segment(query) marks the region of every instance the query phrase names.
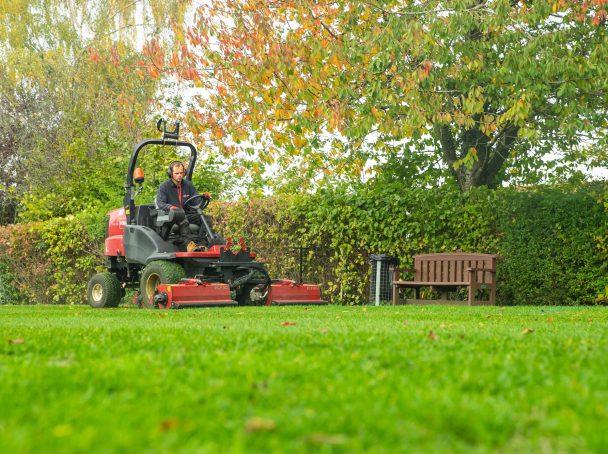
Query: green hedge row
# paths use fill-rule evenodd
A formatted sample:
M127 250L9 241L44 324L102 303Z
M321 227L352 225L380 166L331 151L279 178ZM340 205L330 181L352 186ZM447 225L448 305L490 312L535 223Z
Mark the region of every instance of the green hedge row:
M501 258L498 265L498 302L503 305L574 304L605 303L608 299L608 279L606 275L608 256L607 188L601 184L572 191L556 188L521 191L506 189L494 191L478 189L464 195L448 186L426 190L411 189L383 184L356 189L338 188L322 190L315 194L279 197L227 203L213 203L209 210L218 231L237 240L242 236L268 264L272 276L297 279L299 272L299 247L303 247L304 279L321 283L325 297L335 303L356 304L367 301L370 268L369 255L373 253L388 253L400 259L403 265L411 264L412 253L454 251L497 253ZM84 303L86 280L95 267L103 267L102 251L104 214L84 212L76 216L0 229L0 303L17 302Z
M600 184L575 190L548 188L525 191L506 189L493 191L482 188L463 194L447 186L424 191L383 184L377 187L364 187L357 190L342 188L320 191L314 195L303 195L280 199L265 199L226 206L214 213L220 229L230 235L242 234L270 263L274 275L297 276L298 263L294 248L305 245L305 278L322 283L324 292L335 302L350 304L366 301L368 295L370 266L369 255L373 253L388 253L399 259L402 265L411 265L411 256L416 253L457 251L494 253L500 256L498 267L498 303L505 305L601 304L608 300L608 279L606 272L608 261L608 206L605 186Z

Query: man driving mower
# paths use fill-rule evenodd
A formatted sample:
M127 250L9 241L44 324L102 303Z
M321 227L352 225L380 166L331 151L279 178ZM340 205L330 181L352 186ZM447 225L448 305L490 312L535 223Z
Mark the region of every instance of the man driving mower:
M194 185L191 181L184 179L185 173L185 165L180 161L172 161L169 165L167 172L169 179L161 184L158 189L155 201L156 208L166 212L182 208L185 212L186 218L178 224L181 237L187 238L191 230L190 225L195 225L195 228L199 233L196 243L192 241L187 244L186 248L188 252L206 250L207 242L203 235L203 229L201 229L201 214L194 203L188 203L196 200L200 200L201 197L209 199L209 193L205 192L200 197Z

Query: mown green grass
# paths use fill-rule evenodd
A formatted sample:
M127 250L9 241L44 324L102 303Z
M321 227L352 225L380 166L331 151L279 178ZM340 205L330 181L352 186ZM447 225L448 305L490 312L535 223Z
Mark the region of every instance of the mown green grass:
M243 308L164 311L130 309L94 310L84 307L0 307L0 452L375 452L607 452L608 446L608 310L604 308L531 307L395 307Z

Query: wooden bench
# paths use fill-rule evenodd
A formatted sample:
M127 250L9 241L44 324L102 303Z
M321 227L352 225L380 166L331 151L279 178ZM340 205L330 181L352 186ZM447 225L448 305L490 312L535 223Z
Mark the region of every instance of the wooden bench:
M423 254L413 256L414 262L414 268L395 268L393 282L393 304L442 304L495 305L496 295L496 255L469 253L437 253L435 254ZM468 301L448 300L448 293L456 290L461 287L468 287ZM441 299L420 299L420 291L421 287L429 287L433 290L441 293ZM413 288L415 292L415 299L402 300L399 292L399 288ZM477 289L487 289L490 298L486 301L476 300ZM400 272L409 272L414 274L413 280L401 280Z

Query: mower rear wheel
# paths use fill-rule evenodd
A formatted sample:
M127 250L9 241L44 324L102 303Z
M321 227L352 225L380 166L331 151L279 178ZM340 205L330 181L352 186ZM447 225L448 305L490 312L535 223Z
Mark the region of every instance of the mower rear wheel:
M87 292L88 303L93 307L97 308L118 307L123 295L120 283L117 277L113 274L106 272L94 274L88 283Z
M163 260L151 261L144 269L140 283L140 299L138 301L141 307L152 307L151 299L155 292L158 284L175 284L185 277L185 272L182 266L177 263Z

